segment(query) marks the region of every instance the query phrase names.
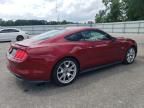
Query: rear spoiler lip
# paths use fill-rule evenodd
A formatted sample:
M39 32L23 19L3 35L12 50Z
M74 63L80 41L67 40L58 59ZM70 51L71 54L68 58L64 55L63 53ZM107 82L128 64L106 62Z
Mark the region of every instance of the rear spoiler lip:
M26 46L19 44L15 43L11 43L11 47L13 47L19 49L25 50L29 47L27 46Z

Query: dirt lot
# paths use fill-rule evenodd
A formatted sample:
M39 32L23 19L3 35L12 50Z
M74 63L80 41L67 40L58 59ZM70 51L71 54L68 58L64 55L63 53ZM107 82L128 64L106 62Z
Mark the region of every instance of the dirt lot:
M9 43L0 43L0 108L143 108L144 106L144 35L142 36L124 35L125 36L134 38L138 43L139 50L137 59L133 64L129 65L124 65L120 64L107 68L91 72L81 75L77 81L71 85L64 87L58 87L53 85L49 83L45 84L33 84L17 81L14 76L10 74L6 67L6 62L5 55L7 50L9 46Z

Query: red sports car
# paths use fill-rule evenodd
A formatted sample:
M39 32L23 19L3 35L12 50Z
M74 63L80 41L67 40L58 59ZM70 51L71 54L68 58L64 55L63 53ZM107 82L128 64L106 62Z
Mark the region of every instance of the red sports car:
M137 44L134 40L125 38L115 38L101 30L95 28L85 27L75 27L71 28L68 28L60 30L55 30L49 31L43 34L38 35L26 40L12 44L7 54L8 61L7 66L10 71L17 77L20 79L31 81L47 81L52 80L56 84L61 86L70 84L75 80L79 73L85 72L112 64L119 63L124 63L129 64L133 63L135 58L137 54Z

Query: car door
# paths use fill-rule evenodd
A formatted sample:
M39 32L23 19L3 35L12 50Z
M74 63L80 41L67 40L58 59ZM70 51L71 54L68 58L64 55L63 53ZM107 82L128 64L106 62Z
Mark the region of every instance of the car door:
M3 41L9 41L15 39L16 39L17 33L20 32L14 29L4 29L0 31L0 39Z
M15 29L7 29L7 34L6 34L8 38L8 39L12 40L16 40L16 38L18 35L19 31Z
M2 30L0 30L0 41L4 41L7 40L5 36L5 32Z
M86 69L90 67L91 67L91 61L89 57L91 57L91 55L90 55L92 51L92 49L90 48L92 45L92 43L90 42L86 42L82 36L81 32L77 32L79 33L75 33L69 36L66 37L64 37L75 45L74 49L79 49L74 51L76 51L75 54L75 55L78 59L80 61L82 70L85 69Z
M12 35L9 29L4 29L0 31L0 35L1 39L0 37L1 41L10 41L12 36L10 35Z
M82 32L83 37L85 38L85 42L87 45L87 50L89 53L88 52L89 62L92 67L95 66L105 64L107 64L118 60L120 56L119 51L119 44L115 41L113 39L109 38L107 34L102 32L98 30L90 30Z

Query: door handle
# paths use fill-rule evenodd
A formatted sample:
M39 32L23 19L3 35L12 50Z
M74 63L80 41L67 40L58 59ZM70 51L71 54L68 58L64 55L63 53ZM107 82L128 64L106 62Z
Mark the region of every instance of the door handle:
M107 44L103 44L95 46L96 47L105 47L109 45Z
M106 44L103 44L91 46L87 47L90 49L100 47L105 47L109 45L105 43Z

